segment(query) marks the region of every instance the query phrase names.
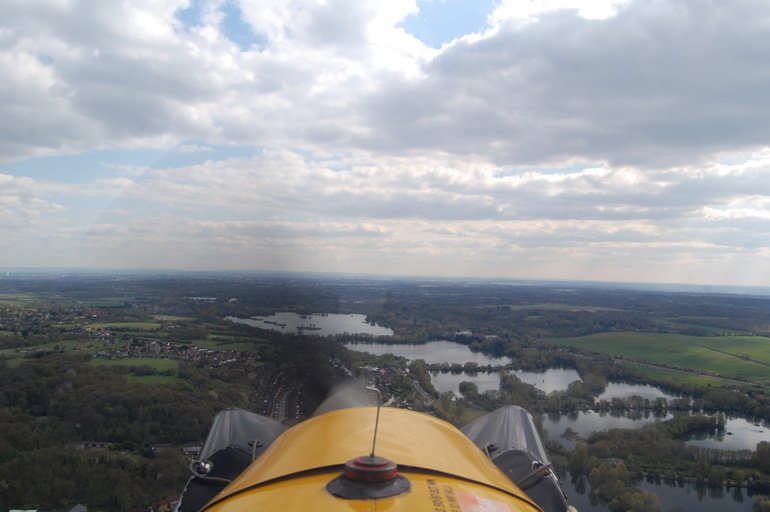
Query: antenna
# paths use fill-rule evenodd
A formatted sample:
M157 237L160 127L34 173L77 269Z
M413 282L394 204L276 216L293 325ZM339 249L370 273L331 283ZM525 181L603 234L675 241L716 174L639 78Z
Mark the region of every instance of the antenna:
M346 462L342 474L327 484L326 488L332 495L342 498L355 500L385 498L398 495L408 491L411 485L408 479L398 474L398 467L396 463L386 458L375 456L375 452L381 403L381 391L375 387L366 386L364 390L376 393L377 397L377 414L374 429L371 454L367 456L360 456Z
M370 457L375 457L375 447L377 435L379 418L380 413L381 401L381 393L379 389L375 387L366 386L366 390L375 393L377 397L377 406L376 419L375 423L373 440L371 453Z

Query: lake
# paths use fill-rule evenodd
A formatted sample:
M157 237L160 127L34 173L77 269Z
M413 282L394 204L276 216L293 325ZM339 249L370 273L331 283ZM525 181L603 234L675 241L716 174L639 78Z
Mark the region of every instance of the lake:
M650 410L639 414L634 417L630 417L626 414L612 414L608 412L589 410L566 414L552 413L542 415L542 423L549 439L555 440L568 449L574 449L577 441L562 437L562 435L568 427L580 437L586 438L593 432L604 431L614 428L634 429L656 421L662 421L673 417L670 413L663 416L653 414Z
M638 489L656 494L658 498L658 510L667 511L680 506L679 510L706 512L752 512L753 494L745 489L729 489L722 487L710 487L700 484L689 483L675 484L663 482L657 483L646 480L641 480L634 485ZM599 502L590 496L590 487L585 477L571 478L569 473L560 471L559 476L560 483L568 498L570 504L576 507L579 512L609 512L607 505Z
M420 344L347 343L346 347L352 350L367 352L376 355L391 354L407 358L408 360L423 359L429 364L464 364L468 362L474 362L480 365L490 365L499 366L509 364L512 359L505 357L497 358L478 352L472 352L467 345L449 341L433 341ZM566 390L570 383L581 380L577 371L571 368L550 368L542 372L516 370L512 371L522 382L530 384L547 393ZM441 392L452 391L459 395L458 386L463 380L476 383L480 392L499 389L499 376L486 374L454 374L437 372L432 374L434 387ZM666 393L655 386L610 382L604 392L596 400L610 400L614 398L625 398L635 395L652 400L659 397L673 399L679 397Z
M513 373L523 382L532 385L548 394L554 391L562 391L567 389L570 383L581 380L576 370L569 368L550 368L543 372L536 372L520 370L514 370Z
M480 393L487 391L496 390L500 389L500 376L498 372L490 373L481 372L471 375L464 372L456 374L448 372L430 372L431 376L431 381L436 390L442 393L452 391L456 396L460 396L459 387L460 383L464 381L473 382L477 386Z
M666 511L675 507L685 510L740 512L751 512L753 499L747 490L714 488L688 483L679 484L658 483L642 480L636 484L639 489L652 492L659 497L659 510ZM554 439L570 450L575 448L575 440L560 437L569 426L577 435L586 438L593 432L617 428L637 428L650 423L672 418L671 414L657 415L650 411L612 414L608 412L582 411L577 413L543 415L542 422L549 439ZM506 365L512 361L508 358L496 358L472 351L466 345L448 341L434 341L422 345L363 343L347 343L347 348L379 355L388 353L404 357L410 360L423 359L429 364L462 364L474 362L480 365ZM753 422L739 418L728 418L726 431L734 435L705 433L686 442L699 446L727 449L755 449L757 441L770 439L770 423L760 422L758 427ZM469 374L465 373L431 372L432 383L439 392L451 391L459 396L459 384L463 381L475 382L480 392L499 389L500 379L498 372ZM566 389L571 382L580 379L576 371L568 368L552 368L542 372L517 370L513 371L521 381L531 384L547 393ZM637 396L652 401L659 397L668 400L679 398L654 386L611 382L596 401ZM580 511L609 512L608 507L591 499L586 489L588 484L573 483L568 475L559 477L570 502Z
M753 421L736 417L727 417L726 425L724 432L702 432L689 437L685 444L707 448L715 448L725 450L755 450L757 444L761 441L770 441L770 422L759 420Z
M422 359L428 364L439 364L443 363L454 364L464 364L468 362L472 362L482 365L506 365L512 361L508 357L497 358L478 352L474 352L465 344L443 340L429 342L422 344L393 344L371 343L345 343L346 347L351 350L366 352L376 355L392 354L398 356L404 357L410 360Z
M596 401L605 400L609 401L613 398L628 398L632 396L636 396L653 401L658 398L663 398L670 400L681 398L681 396L673 395L666 393L659 388L649 385L631 384L615 382L610 382L604 392L596 398Z
M500 376L498 372L488 373L481 372L473 374L465 372L458 373L440 372L431 372L432 383L437 390L441 392L451 391L459 396L459 384L464 381L472 382L477 385L479 392L498 390L500 386ZM576 371L572 369L551 368L543 372L535 372L520 370L512 371L521 381L530 384L547 393L565 390L571 382L580 379Z
M356 314L322 314L302 315L292 312L280 312L266 317L241 318L229 316L224 319L231 321L265 329L292 334L305 334L323 336L346 334L365 334L375 336L392 336L393 332L390 328L368 323L364 315Z

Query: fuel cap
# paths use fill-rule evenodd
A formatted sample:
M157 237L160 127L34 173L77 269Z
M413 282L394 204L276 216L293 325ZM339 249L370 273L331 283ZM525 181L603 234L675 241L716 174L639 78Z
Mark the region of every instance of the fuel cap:
M327 484L326 489L335 496L346 499L366 499L390 497L406 492L410 489L410 481L403 476L398 474L398 468L395 462L385 458L373 455L357 457L345 463L342 474Z

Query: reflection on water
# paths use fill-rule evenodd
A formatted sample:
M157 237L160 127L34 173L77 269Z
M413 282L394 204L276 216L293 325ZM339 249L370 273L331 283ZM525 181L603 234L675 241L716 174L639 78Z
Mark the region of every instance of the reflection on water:
M738 488L730 489L719 486L710 487L706 485L682 482L681 484L660 482L655 482L651 480L641 480L636 486L641 490L651 492L657 495L659 499L658 503L659 509L665 511L678 508L681 510L697 510L701 512L751 512L754 499L748 494L747 490Z
M572 369L556 368L552 368L542 372L535 372L519 370L512 371L522 382L530 384L543 391L547 394L553 391L562 391L567 389L570 383L581 380L576 370Z
M721 432L714 431L708 432L702 432L692 435L686 444L706 448L715 448L725 450L755 450L758 442L770 440L770 422L758 420L756 422L742 418L732 418L728 417L726 423L725 430Z
M557 441L568 449L574 449L576 441L572 436L562 437L568 427L576 435L585 439L593 432L603 431L615 428L635 429L656 421L661 421L672 418L672 414L657 415L650 411L622 413L599 412L590 410L565 414L555 413L543 415L542 420L543 426L549 438Z
M659 388L650 385L630 384L614 382L610 382L604 392L596 398L596 401L605 400L609 401L613 398L628 398L632 396L637 396L652 401L658 398L664 398L667 400L672 400L681 397L666 393Z
M404 357L410 360L422 359L428 364L439 364L443 363L454 364L464 364L468 362L472 362L482 365L504 365L510 363L510 357L497 358L478 352L471 351L468 346L460 343L447 341L433 341L420 345L405 344L352 343L346 343L346 347L352 350L366 352L376 355L391 354Z
M367 323L365 315L355 314L322 314L302 315L292 312L280 312L267 317L240 318L236 317L226 317L226 319L235 322L285 333L297 333L324 336L343 334L366 334L376 336L393 336L393 330L374 324Z
M492 390L498 390L500 387L500 376L498 372L490 373L484 373L468 374L464 372L457 374L446 372L431 372L431 381L434 387L441 393L451 391L456 395L460 397L459 386L462 381L473 382L477 387L480 393Z
M751 512L753 503L752 494L747 490L738 488L730 489L722 487L709 487L704 485L683 482L674 484L649 480L642 480L634 484L638 489L652 493L658 496L658 510L664 511L677 510L707 512ZM577 508L581 512L610 512L608 506L590 495L590 487L585 476L581 475L572 476L566 472L559 472L560 483L567 496L569 503Z

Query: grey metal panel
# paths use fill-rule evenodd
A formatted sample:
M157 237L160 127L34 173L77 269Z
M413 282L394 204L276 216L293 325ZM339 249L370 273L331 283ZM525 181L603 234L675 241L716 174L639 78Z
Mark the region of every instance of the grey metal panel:
M545 512L565 512L569 510L565 495L559 485L557 477L550 468L550 462L532 417L528 411L518 406L511 405L500 408L464 426L461 431L482 450L487 451L493 463L504 472L512 482L520 486Z
M262 447L257 454L266 447L285 430L284 426L269 418L243 410L234 408L220 411L215 417L205 443L199 455L199 460L206 460L214 453L227 447L236 447L248 453L252 453L254 441L258 441Z
M490 443L498 449L492 456L513 448L524 450L531 453L542 462L546 464L550 463L547 454L530 413L519 406L512 405L502 407L462 427L461 431L481 449L485 450Z

